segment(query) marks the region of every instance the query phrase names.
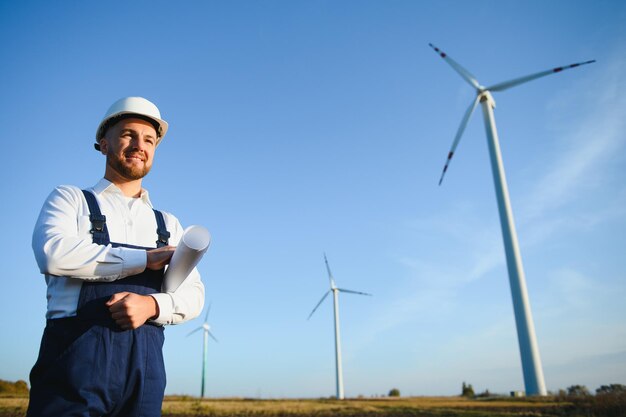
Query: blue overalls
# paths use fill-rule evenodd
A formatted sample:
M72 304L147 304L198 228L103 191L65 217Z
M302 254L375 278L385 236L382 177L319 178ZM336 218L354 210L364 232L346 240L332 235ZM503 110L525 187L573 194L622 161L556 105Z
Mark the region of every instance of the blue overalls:
M163 327L147 323L134 330L122 330L114 321L105 304L113 294L126 291L144 295L161 292L164 271L146 270L142 273L111 282L83 282L75 317L47 320L37 361L30 374L31 387L30 400L27 416L48 416L52 417L81 416L114 416L125 417L140 416L145 417L160 416L166 381L162 350L164 339ZM94 195L88 191L83 190L89 209L94 243L116 247L141 247L110 242L105 218L102 214ZM169 237L162 213L154 209L157 225L157 247L167 246Z

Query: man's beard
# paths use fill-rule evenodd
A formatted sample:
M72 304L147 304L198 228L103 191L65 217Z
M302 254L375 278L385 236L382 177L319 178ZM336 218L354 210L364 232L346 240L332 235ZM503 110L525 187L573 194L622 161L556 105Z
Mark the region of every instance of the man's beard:
M122 160L116 155L111 152L107 153L107 164L122 176L129 180L137 180L142 178L146 176L150 170L151 167L144 163L143 166L139 167L134 165L132 166L125 165L123 160Z

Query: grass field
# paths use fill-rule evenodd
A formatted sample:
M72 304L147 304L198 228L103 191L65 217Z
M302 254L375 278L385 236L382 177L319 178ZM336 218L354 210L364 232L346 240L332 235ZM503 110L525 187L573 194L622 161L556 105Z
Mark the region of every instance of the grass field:
M553 397L520 399L497 398L481 399L468 399L460 397L425 397L403 398L352 399L341 401L329 399L309 399L297 400L293 399L275 400L243 399L207 399L203 400L187 397L167 397L163 404L163 417L194 417L209 416L213 417L240 416L276 417L283 416L297 417L326 416L372 416L383 417L408 416L431 417L476 417L480 416L493 417L559 417L563 416L582 417L626 417L626 399L622 396L613 398L609 401L599 401L594 397L583 399L566 399ZM24 417L28 402L28 398L0 398L0 417Z

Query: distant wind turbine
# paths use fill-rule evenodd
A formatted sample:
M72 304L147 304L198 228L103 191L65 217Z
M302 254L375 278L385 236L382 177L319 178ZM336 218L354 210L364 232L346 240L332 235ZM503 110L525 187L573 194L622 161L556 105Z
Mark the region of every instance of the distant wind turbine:
M496 105L490 92L499 92L542 77L568 69L595 62L595 60L572 64L564 67L559 67L498 83L488 87L482 86L472 74L442 51L433 45L429 44L458 74L476 90L477 95L465 113L457 132L450 150L439 181L440 186L457 146L471 116L480 101L482 106L498 206L507 263L523 371L526 393L530 395L547 395L539 352L536 339L520 252L507 187L493 111Z
M187 337L201 330L204 330L203 345L202 371L201 388L201 398L204 398L205 390L205 380L207 357L208 353L207 349L208 345L208 339L209 335L215 342L219 342L210 331L210 327L208 323L208 319L211 308L211 304L209 304L203 325L195 329L188 334Z
M308 320L331 292L333 293L334 318L335 334L336 373L336 393L337 399L344 400L344 392L342 370L339 323L338 296L339 292L370 296L372 294L345 289L337 288L326 257L324 253L324 258L330 282L330 288L324 295L312 311L307 319Z

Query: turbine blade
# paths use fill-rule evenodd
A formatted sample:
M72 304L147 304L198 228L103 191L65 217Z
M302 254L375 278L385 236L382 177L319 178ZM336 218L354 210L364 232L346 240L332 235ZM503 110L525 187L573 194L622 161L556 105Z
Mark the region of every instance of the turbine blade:
M549 70L543 71L514 79L496 84L485 89L493 92L498 91L502 91L533 80L569 69L588 64L596 62L594 59L589 61L572 64L567 66L554 68Z
M317 309L322 303L331 291L329 291L331 290L327 291L315 307L310 314L307 319L308 321Z
M445 53L431 43L428 44L432 48L467 82L472 86L480 91L481 87L476 78L467 70L451 58Z
M194 333L198 332L198 331L203 329L202 325L201 327L199 327L195 329L189 333L188 332L187 337L193 334Z
M361 295L372 296L372 294L356 291L346 289L338 288L339 291L342 292L350 293L355 294Z
M205 317L204 323L206 323L208 320L209 314L211 309L212 303L213 302L211 302L208 307Z
M327 260L326 254L324 252L324 257L325 263L329 278L331 286L331 288L335 288L335 284L334 279Z
M215 336L209 331L208 330L208 334L215 342L219 343L219 342Z
M439 181L439 185L441 185L445 174L448 168L452 158L470 118L476 107L479 101L480 96L478 95L470 105L464 115L455 137L452 145L450 150Z

